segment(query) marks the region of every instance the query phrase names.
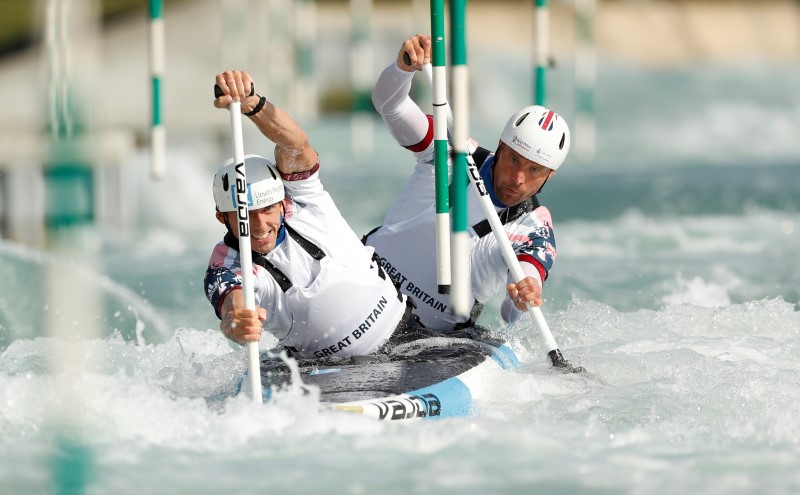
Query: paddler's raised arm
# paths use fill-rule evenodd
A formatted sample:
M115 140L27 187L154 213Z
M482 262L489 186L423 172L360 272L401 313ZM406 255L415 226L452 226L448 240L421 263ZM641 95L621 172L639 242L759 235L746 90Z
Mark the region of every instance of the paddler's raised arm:
M216 83L222 91L223 95L215 99L214 104L216 108L227 108L233 99L240 99L242 113L250 118L264 136L275 143L275 159L278 170L285 175L305 172L314 168L318 162L318 156L316 152L311 146L305 132L289 115L262 96L251 90L254 84L249 74L244 71L230 70L216 76Z
M373 89L372 100L374 106L383 119L392 135L400 145L416 151L424 151L416 148L429 145L426 139L430 126L428 118L415 102L409 96L414 73L422 68L422 64L430 61L431 53L431 45L430 36L424 35L416 35L404 41L395 60L381 74ZM404 55L408 55L411 65L405 64Z

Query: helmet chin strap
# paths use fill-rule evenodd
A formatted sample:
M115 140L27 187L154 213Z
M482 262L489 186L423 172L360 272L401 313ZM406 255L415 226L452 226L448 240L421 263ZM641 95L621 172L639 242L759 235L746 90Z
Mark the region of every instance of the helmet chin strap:
M536 195L540 193L543 189L545 185L549 180L550 176L550 174L548 174L548 176L541 185L540 187L534 195Z

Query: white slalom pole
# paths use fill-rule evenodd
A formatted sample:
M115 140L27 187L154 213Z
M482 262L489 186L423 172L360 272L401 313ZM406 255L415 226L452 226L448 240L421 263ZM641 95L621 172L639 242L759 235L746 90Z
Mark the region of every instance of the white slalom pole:
M447 121L447 130L452 129L453 123L453 114L448 101L446 99L446 94L441 97L442 102L437 103L433 104L441 107L445 109ZM433 66L429 63L422 66L422 70L428 82L433 85ZM436 110L434 107L434 111Z
M249 225L249 218L248 197L241 117L241 101L232 101L229 107L232 135L234 160L237 173L235 182L236 186L237 226L239 234L239 250L242 279L242 288L246 309L255 310L255 304L251 247ZM262 403L262 391L258 342L248 342L247 347L249 380L251 395L254 402Z
M502 253L504 259L515 280L520 281L526 277L523 271L492 202L474 159L468 149L467 160L468 176L480 199L481 205ZM528 305L528 311L546 347L553 366L563 368L572 372L581 372L586 370L582 367L573 365L564 358L539 307ZM422 69L431 85L432 83L432 72L429 66L425 65ZM449 104L445 103L449 117L448 124L452 123L452 113Z
M448 102L446 92L446 70L443 62L434 69L431 63L423 64L422 69L432 89L433 122L434 128L435 163L437 178L436 248L437 264L437 281L439 293L444 294L451 292L452 272L449 201L447 164L448 160L448 131L453 125L453 114ZM410 65L410 60L406 53L407 64ZM463 270L467 269L463 266L459 266ZM444 52L444 46L439 49ZM439 55L444 58L443 53Z
M431 55L432 64L424 64L423 69L427 70L427 75L432 87L432 103L434 142L434 155L435 209L437 276L437 289L440 294L450 293L452 282L450 198L448 179L448 146L447 129L452 123L452 113L448 118L445 112L447 105L446 47L445 43L444 0L430 0L430 15L432 40ZM403 58L411 65L407 52Z
M450 28L452 39L450 49L452 64L452 102L455 119L453 124L451 145L453 153L452 168L451 219L451 264L452 278L450 300L453 313L462 316L468 316L474 301L471 297L471 286L468 249L469 239L467 220L467 187L468 177L467 170L469 109L467 51L466 34L466 0L450 0Z

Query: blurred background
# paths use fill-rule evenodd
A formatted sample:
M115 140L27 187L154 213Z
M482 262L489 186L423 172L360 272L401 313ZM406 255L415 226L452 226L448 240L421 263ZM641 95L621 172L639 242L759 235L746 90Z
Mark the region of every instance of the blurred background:
M470 0L467 15L471 137L493 149L508 116L538 98L565 117L572 131L571 155L539 196L553 217L559 255L545 285L543 312L564 356L590 371L580 375L552 373L530 320L508 328L499 316L499 298L486 304L480 323L509 338L523 361L519 371L489 374L475 417L397 428L319 411L315 397L288 396L263 408L249 408L241 401L208 407L217 398L236 393L244 359L218 331L218 321L204 296L203 277L210 253L225 231L215 219L210 183L215 170L231 153L229 114L212 106L214 75L230 67L250 71L258 91L294 115L321 156L321 180L358 235L378 226L412 171L412 157L393 141L368 100L373 83L411 34L430 31L428 0L0 0L0 357L0 484L7 493L317 493L324 484L326 493L532 493L626 493L797 494L800 391L800 0ZM272 146L244 121L245 152L272 156ZM424 110L430 111L430 90L419 74L411 91Z
M226 68L246 68L258 82L258 90L289 111L308 130L323 155L363 159L396 152L368 101L372 83L409 34L430 31L428 0L38 0L0 0L0 86L6 96L0 123L0 228L3 238L43 246L45 218L55 217L45 184L58 182L51 172L65 152L53 143L71 137L72 162L89 195L73 213L113 229L139 225L150 212L139 197L181 175L174 162L187 155L178 149L203 150L196 169L211 170L227 151L227 119L209 105L214 75ZM795 162L799 155L796 63L800 57L800 2L793 0L562 0L550 1L470 1L467 30L471 94L471 133L483 143L492 142L514 109L533 102L538 49L547 57L546 102L566 117L574 132L572 160L591 171L617 172L647 164L694 161L761 165L767 162ZM548 6L546 33L536 33L537 2ZM428 100L424 80L414 90L423 106ZM148 170L153 182L136 182L137 169ZM265 152L256 135L248 144ZM536 41L538 34L547 39L547 47Z

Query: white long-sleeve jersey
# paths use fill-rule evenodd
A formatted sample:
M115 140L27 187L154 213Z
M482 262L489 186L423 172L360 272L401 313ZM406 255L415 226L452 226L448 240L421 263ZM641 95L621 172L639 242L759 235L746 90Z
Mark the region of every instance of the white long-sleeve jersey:
M318 172L299 174L283 179L287 195L285 227L289 232L274 249L265 255L254 254L253 272L256 304L266 309L267 317L264 327L298 357L315 357L364 355L372 353L390 337L406 311L406 300L373 259L373 248L363 245L344 219L319 180ZM229 233L230 238L216 245L211 256L205 278L206 295L218 314L224 297L232 290L241 289L241 265L235 238ZM267 262L289 281L287 287L267 266ZM316 259L311 252L319 250ZM259 256L267 261L258 262Z

